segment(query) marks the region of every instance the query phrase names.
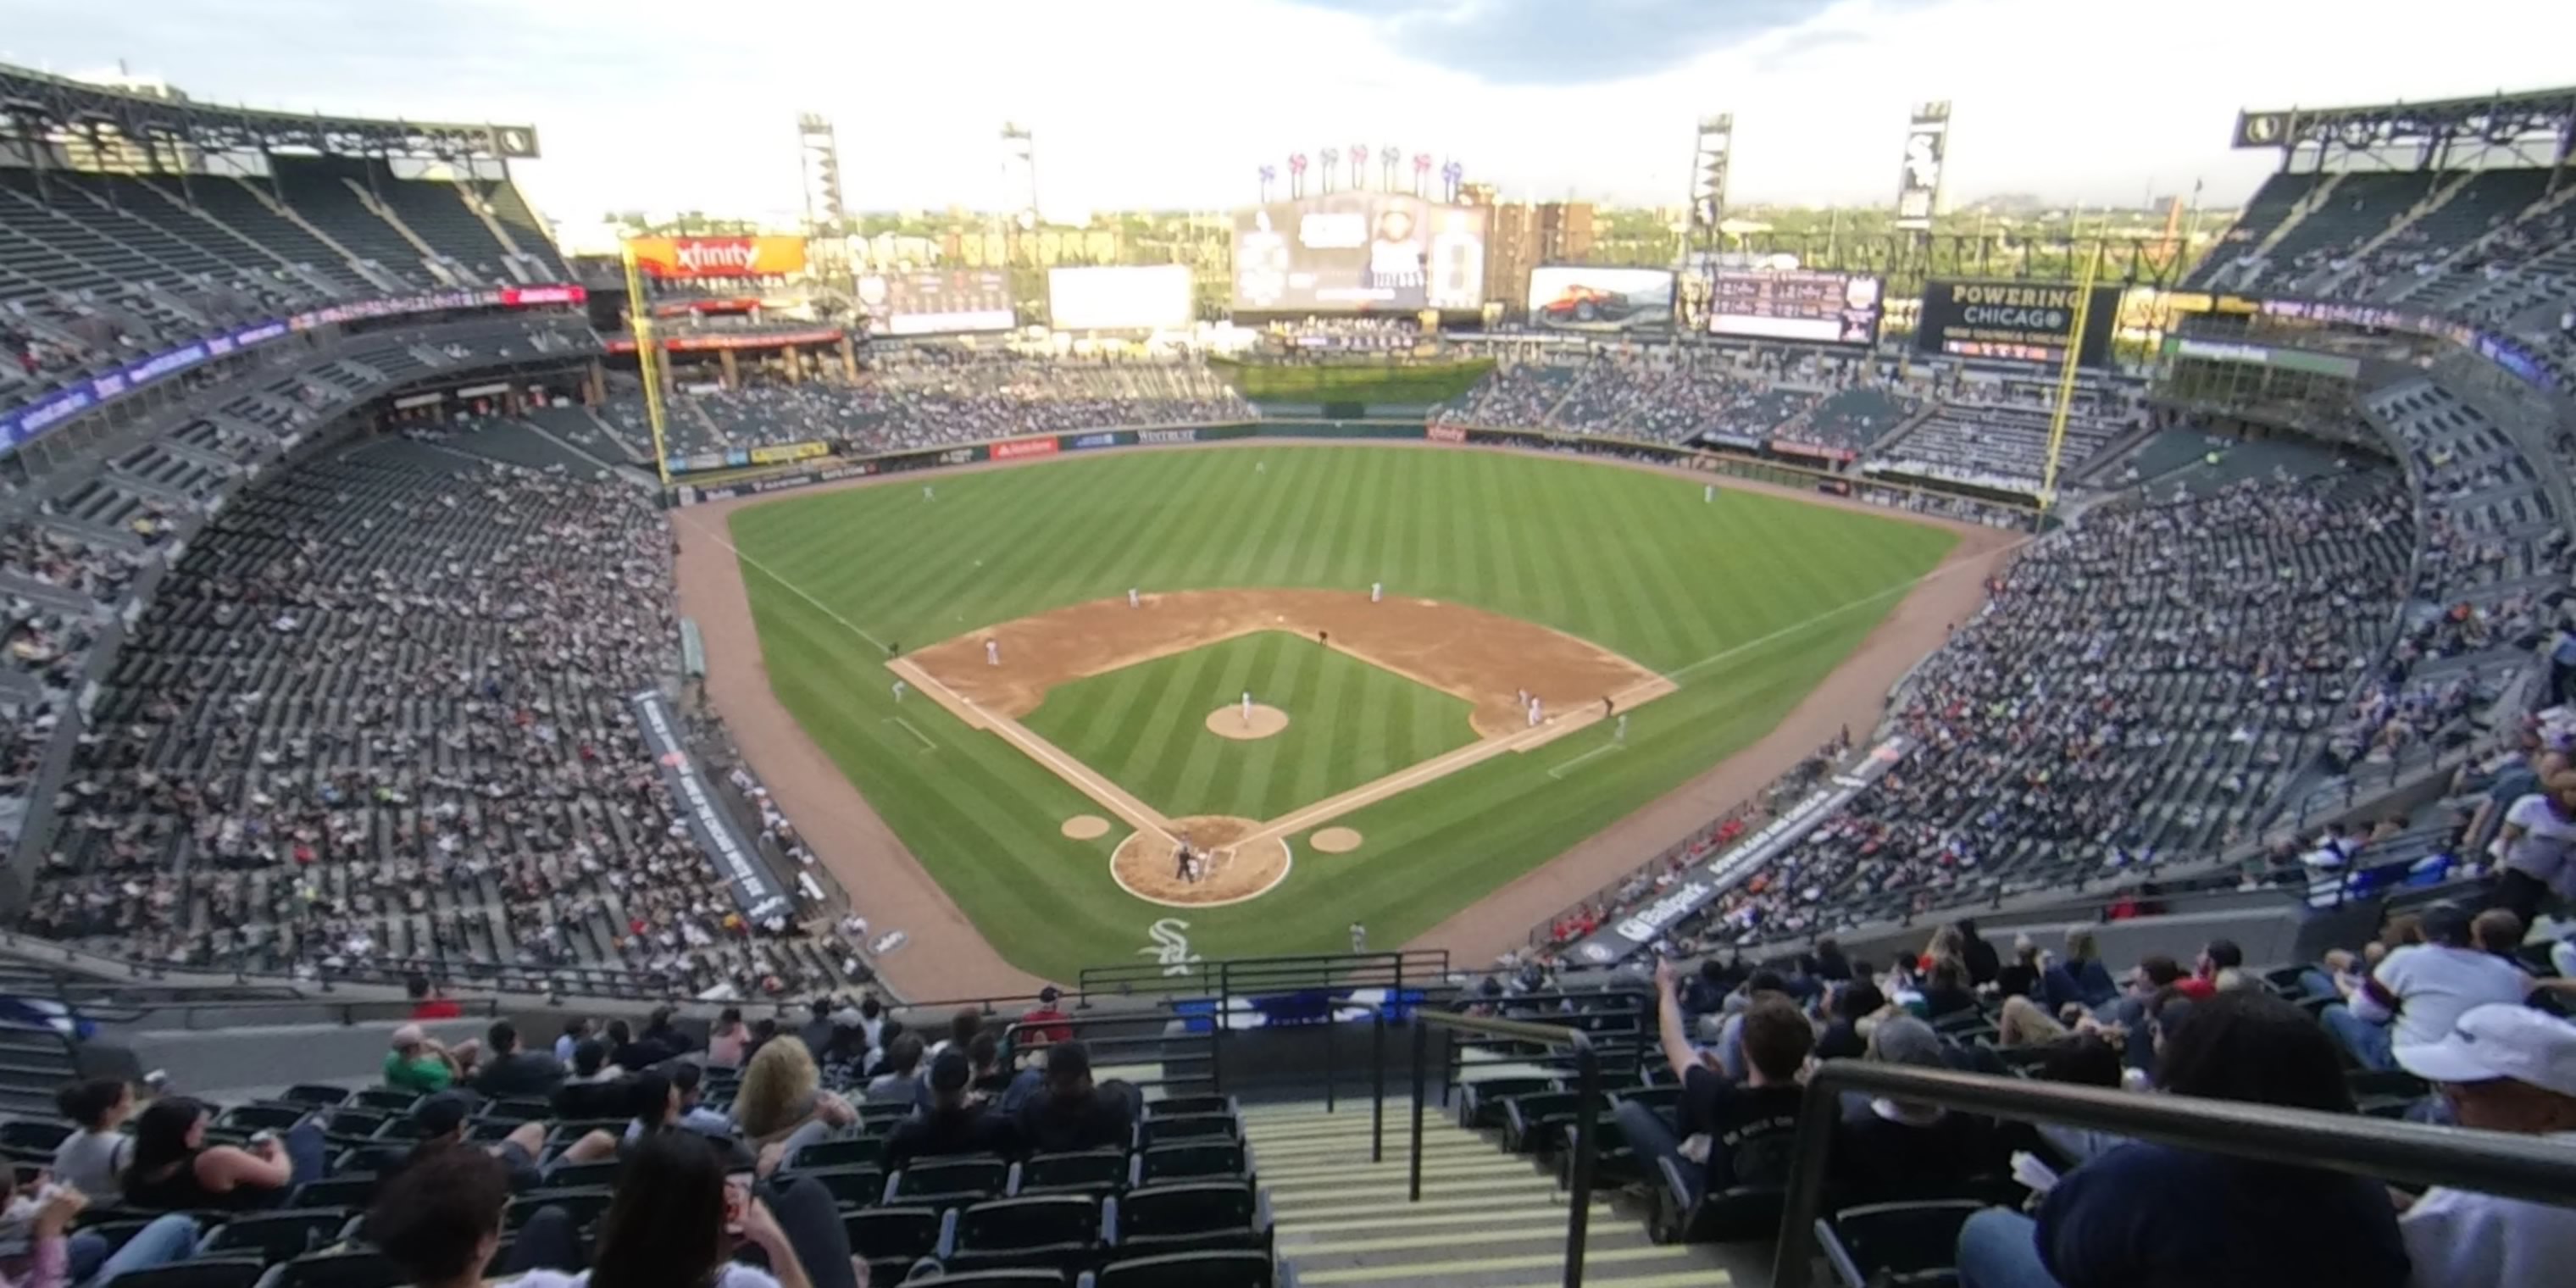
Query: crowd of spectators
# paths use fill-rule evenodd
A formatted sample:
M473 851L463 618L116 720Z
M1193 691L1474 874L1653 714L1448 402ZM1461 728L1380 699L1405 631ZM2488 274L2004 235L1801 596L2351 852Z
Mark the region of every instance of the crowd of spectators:
M648 500L621 484L492 464L411 442L385 440L266 479L211 520L172 570L118 656L72 764L59 828L39 872L26 920L37 931L151 961L311 973L430 956L542 966L601 963L646 973L692 992L778 993L828 983L831 954L786 953L772 938L788 929L782 910L742 909L681 823L629 706L629 695L657 686L675 644L668 524Z
M1675 935L1678 944L1721 944L1804 935L1987 894L1999 885L2025 889L2177 856L2213 856L2316 750L2336 708L2349 699L2384 642L2411 530L2386 478L2363 475L2287 484L2255 479L2181 504L2101 509L2039 542L1989 585L1989 603L1919 670L1890 725L1915 748L1853 801Z

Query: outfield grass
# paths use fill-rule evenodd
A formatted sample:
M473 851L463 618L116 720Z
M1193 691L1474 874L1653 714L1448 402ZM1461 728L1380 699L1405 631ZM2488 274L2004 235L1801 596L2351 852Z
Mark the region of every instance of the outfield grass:
M1022 723L1170 817L1218 814L1265 821L1474 741L1470 704L1288 632L1262 631L1056 687ZM1291 713L1288 728L1254 742L1227 739L1205 727L1209 712L1236 707L1247 690L1255 701Z
M910 649L986 625L1143 586L1150 591L1272 586L1358 589L1382 579L1391 591L1470 604L1570 632L1677 678L1681 689L1636 711L1626 747L1565 767L1608 735L1590 730L1531 753L1504 755L1338 820L1367 836L1357 853L1321 856L1296 837L1297 868L1282 888L1249 904L1181 913L1193 949L1210 957L1335 950L1353 919L1368 922L1374 943L1398 943L1759 738L1824 678L1955 541L1939 528L1735 491L1703 504L1700 482L1583 461L1480 452L1273 443L1254 448L1109 455L939 478L933 502L912 481L771 501L731 518L774 691L1003 954L1029 971L1069 979L1083 964L1133 960L1154 920L1175 913L1118 890L1104 861L1118 834L1087 843L1061 837L1062 819L1098 808L1023 754L917 700L895 707L879 657L853 630ZM929 751L891 719L900 713L935 744Z

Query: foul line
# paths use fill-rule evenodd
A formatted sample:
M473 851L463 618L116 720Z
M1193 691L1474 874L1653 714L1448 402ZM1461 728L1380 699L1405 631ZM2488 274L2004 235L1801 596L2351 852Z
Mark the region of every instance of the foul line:
M1619 744L1610 743L1581 754L1562 763L1549 771L1549 776L1553 779L1561 779L1567 771L1595 757L1623 750Z
M693 520L683 520L734 555L739 561L759 571L833 620L883 652L891 652L887 645L815 597L743 551L721 534Z
M921 742L926 750L935 752L938 746L926 735L906 719L898 716L884 718L880 723L893 723L899 725Z

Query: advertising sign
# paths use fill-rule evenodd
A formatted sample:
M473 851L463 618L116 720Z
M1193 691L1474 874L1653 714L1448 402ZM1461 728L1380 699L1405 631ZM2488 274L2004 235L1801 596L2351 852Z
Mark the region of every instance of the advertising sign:
M999 270L950 269L861 275L856 282L860 306L880 335L905 336L957 332L1009 330L1017 324L1006 273Z
M1895 228L1910 231L1929 231L1936 211L1945 167L1947 136L1951 106L1947 100L1922 103L1915 108L1908 131L1900 177Z
M1669 327L1673 319L1674 274L1660 269L1547 266L1531 270L1528 294L1530 323L1546 328L1584 330L1621 330Z
M1482 207L1448 206L1402 193L1349 191L1249 208L1236 214L1233 308L1248 312L1338 312L1477 309L1483 304L1488 212Z
M1718 269L1712 282L1709 329L1713 335L1864 345L1876 342L1883 310L1881 279L1873 275L1801 270L1778 271Z
M2055 364L2063 362L2078 310L2078 289L2075 285L1991 280L1935 280L1927 285L1918 319L1917 346L1921 352L1968 358L2021 361ZM2100 366L2108 362L2112 335L2116 328L2122 287L2094 286L2078 360L2085 366Z
M990 447L990 459L997 461L1024 459L1056 455L1061 448L1056 437L1046 437L1011 440L993 443Z
M679 279L782 276L803 271L806 266L806 241L797 236L739 236L731 237L645 237L627 241L641 270L652 277Z
M1107 330L1141 330L1187 328L1194 318L1191 271L1185 264L1127 267L1058 267L1049 269L1049 321L1054 329L1070 331Z

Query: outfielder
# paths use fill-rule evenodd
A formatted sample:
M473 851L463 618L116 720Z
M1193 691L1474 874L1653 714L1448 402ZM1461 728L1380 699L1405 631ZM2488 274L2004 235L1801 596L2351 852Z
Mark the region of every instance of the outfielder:
M1623 713L1617 717L1613 738L1614 744L1624 744L1629 717Z
M1712 483L1709 485L1704 485L1704 503L1713 503L1714 497L1714 487Z
M998 639L988 639L985 643L985 649L987 656L988 666L999 667L999 650Z
M1356 921L1349 926L1352 954L1366 953L1366 929L1364 924Z
M930 501L934 499L934 491L932 485L926 485L922 488L924 501Z
M1251 726L1253 719L1253 703L1252 696L1248 690L1243 692L1241 700L1242 719L1247 728Z
M891 686L894 700L900 702L903 698L907 689L906 682L897 679Z

